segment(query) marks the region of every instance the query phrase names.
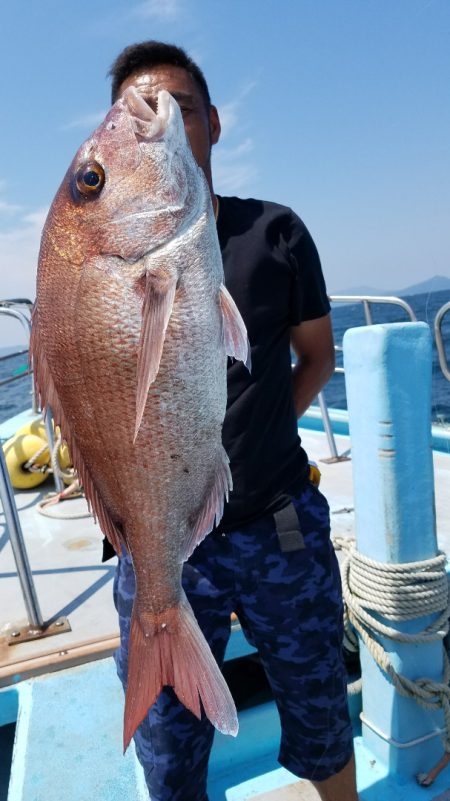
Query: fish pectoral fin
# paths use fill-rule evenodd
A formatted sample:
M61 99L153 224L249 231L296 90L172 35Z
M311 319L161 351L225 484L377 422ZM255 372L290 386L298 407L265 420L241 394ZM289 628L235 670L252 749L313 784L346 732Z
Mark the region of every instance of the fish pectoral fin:
M186 561L200 542L204 539L214 526L218 524L222 518L224 507L224 501L228 499L229 493L232 489L232 480L228 457L223 447L221 445L216 462L216 468L209 485L203 504L199 510L182 554L182 561Z
M146 275L146 280L142 316L142 322L140 340L138 348L137 375L136 418L134 440L136 439L143 416L149 388L158 374L166 332L173 306L177 281L177 276L157 275L148 271Z
M219 299L222 313L223 325L223 333L225 348L227 355L242 361L250 372L251 370L251 355L250 346L244 321L231 295L222 283L219 290Z
M200 700L208 719L222 733L237 735L238 723L234 702L223 676L200 629L188 602L185 598L180 604L156 615L151 615L152 621L143 620L137 610L133 607L129 644L129 660L124 721L124 750L125 752L133 735L164 686L171 686L181 703L197 717L201 718Z

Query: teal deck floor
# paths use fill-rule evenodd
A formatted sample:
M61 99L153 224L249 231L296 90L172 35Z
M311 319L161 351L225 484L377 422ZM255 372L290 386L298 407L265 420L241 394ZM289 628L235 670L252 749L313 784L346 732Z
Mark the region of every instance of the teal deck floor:
M62 796L67 801L124 801L129 798L138 801L149 801L141 769L136 759L133 745L122 757L122 733L123 691L116 674L113 660L109 658L24 682L19 688L19 712L11 773L8 801L61 801Z
M148 801L148 792L132 744L124 757L122 751L123 692L111 657L25 681L16 688L0 690L0 705L14 707L14 693L19 696L19 708L8 801L72 801ZM276 759L280 732L277 713L273 702L266 702L240 712L240 731L237 739L220 735L216 736L210 764L210 778L208 790L211 801L245 801L263 793L273 792L282 800L284 787L299 781L293 775L278 766ZM361 801L450 801L450 777L444 772L432 788L420 788L415 782L388 775L388 771L371 757L360 736L355 739ZM303 799L300 784L299 800Z

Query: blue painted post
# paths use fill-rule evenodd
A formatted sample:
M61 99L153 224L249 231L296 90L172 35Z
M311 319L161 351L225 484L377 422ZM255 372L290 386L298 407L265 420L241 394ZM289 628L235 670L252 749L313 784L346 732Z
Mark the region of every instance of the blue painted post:
M361 554L381 562L402 563L433 558L437 552L431 436L431 371L432 355L430 330L425 323L402 323L370 326L348 330L344 338L344 359L352 452L357 546ZM440 712L425 710L414 701L399 695L363 645L361 652L363 680L363 740L368 749L392 771L406 778L430 769L444 752L439 731L444 722ZM382 640L396 671L412 679L427 676L441 682L443 673L443 651L441 641L423 645L400 644L389 640ZM431 616L401 623L380 619L388 625L401 631L418 632L432 621Z

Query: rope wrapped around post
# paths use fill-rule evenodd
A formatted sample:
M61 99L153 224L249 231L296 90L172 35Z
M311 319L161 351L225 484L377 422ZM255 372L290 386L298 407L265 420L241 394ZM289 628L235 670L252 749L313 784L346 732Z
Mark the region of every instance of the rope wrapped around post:
M376 635L407 644L426 643L435 640L443 640L448 632L450 611L448 578L445 570L446 556L442 553L429 560L397 564L383 563L367 558L356 550L355 541L342 538L333 538L335 548L347 550L348 556L342 568L343 594L346 608L345 616L361 637L367 648L378 665L390 679L399 693L415 701L426 709L443 708L446 732L444 742L445 756L428 774L420 774L417 778L419 783L427 787L450 760L450 666L446 651L443 644L443 678L441 683L422 676L414 681L398 673L394 668L386 651ZM403 621L438 613L438 618L420 632L409 635L379 621L371 612L377 613L387 620Z

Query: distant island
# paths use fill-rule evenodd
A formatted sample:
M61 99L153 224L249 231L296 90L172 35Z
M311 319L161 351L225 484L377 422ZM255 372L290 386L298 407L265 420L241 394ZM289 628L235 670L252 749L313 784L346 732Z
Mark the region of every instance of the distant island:
M385 296L389 295L402 297L425 293L448 290L450 294L450 278L443 276L434 276L434 277L407 287L402 289L388 290L382 290L368 286L357 286L350 289L345 289L336 291L332 291L328 294L335 295L368 295Z

